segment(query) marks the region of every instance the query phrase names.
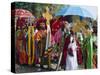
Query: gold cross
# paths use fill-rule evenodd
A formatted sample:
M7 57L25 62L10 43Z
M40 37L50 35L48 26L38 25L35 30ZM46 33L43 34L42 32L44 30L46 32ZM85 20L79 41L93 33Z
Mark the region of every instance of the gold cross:
M42 14L45 19L46 17L47 22L46 23L47 25L50 24L50 20L52 19L52 14L51 16L50 11L48 7L46 7L46 12L45 12Z

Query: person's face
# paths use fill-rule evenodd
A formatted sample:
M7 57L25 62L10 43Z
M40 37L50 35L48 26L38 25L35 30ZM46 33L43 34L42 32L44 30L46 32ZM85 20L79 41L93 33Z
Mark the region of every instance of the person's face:
M45 27L45 23L40 23L40 27L44 29Z
M67 20L66 22L65 20L64 23L65 28L67 28L68 24Z

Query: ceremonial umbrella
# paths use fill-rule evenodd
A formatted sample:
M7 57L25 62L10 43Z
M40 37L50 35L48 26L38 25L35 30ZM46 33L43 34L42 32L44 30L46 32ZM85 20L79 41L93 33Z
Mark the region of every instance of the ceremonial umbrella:
M16 9L11 11L11 16L14 16L16 21L16 26L20 26L22 29L22 26L26 24L30 24L32 19L34 18L34 17L30 11L23 9ZM30 21L30 19L31 19L31 20Z
M14 16L17 17L15 16L22 17L32 17L33 16L31 12L27 10L23 9L14 9L16 10L12 10L12 16Z
M60 10L56 12L55 15L56 16L63 16L66 11L67 10L69 6L64 6L60 9L58 9Z
M85 8L82 6L65 6L63 7L56 13L55 12L55 16L60 16L60 15L64 16L71 15L76 15L84 17L89 17L94 19L95 18L92 14L87 5L87 8Z

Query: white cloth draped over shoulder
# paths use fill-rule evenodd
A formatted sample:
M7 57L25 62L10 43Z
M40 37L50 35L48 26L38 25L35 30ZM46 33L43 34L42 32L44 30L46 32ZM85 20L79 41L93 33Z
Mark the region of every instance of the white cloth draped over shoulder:
M47 25L47 33L46 44L46 48L45 49L47 50L49 46L50 48L51 44L51 30L50 25Z
M71 55L67 54L66 63L66 70L73 70L78 69L77 54L77 47L75 39L71 36L70 39L70 43L68 47L68 49L71 48L74 56L69 56ZM74 42L71 41L74 40Z

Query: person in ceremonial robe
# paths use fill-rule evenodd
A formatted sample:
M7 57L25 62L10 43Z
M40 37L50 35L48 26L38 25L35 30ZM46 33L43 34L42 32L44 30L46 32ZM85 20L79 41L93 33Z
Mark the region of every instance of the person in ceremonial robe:
M54 37L56 28L55 30L55 28L54 24L56 21L57 20L53 18L53 20L52 18L50 22L51 34L51 45L54 46L55 42Z
M93 29L93 35L92 33L93 37L93 68L97 68L97 46L98 48L97 43L97 34Z
M21 54L23 48L22 39L23 34L21 28L20 30L20 26L18 26L16 33L16 56L19 64L23 64L23 60Z
M86 51L86 61L85 68L90 69L93 67L93 60L92 62L93 58L93 41L92 36L89 36L83 40L87 40L88 41L84 44L86 44L86 49L85 47Z
M24 25L22 31L23 29L22 40L23 50L22 48L23 51L22 52L24 64L28 64L28 51L27 46L28 36L27 29L26 25Z
M18 26L16 30L16 63L19 64L20 64L20 60L19 62L20 57L19 54L20 56L20 52L22 41L22 37L21 39L22 34L21 33L20 26Z
M61 66L65 66L64 69L65 70L73 70L78 69L78 64L82 64L82 53L79 41L78 40L73 32L70 32L72 33L68 36L67 37L65 40L64 48L63 49L63 54L61 64Z
M62 37L61 24L61 20L59 19L55 19L53 20L55 21L51 20L52 24L51 25L51 45L54 46L54 44L59 43L60 43L61 37ZM53 21L54 22L52 22L52 21Z
M40 64L40 66L43 66L44 60L43 59L45 50L46 42L46 37L47 33L46 28L46 19L42 18L40 18L37 22L37 26L38 30L36 34L35 35L35 48L36 48L35 52L36 56L35 54L36 58L35 56L36 62L36 64Z

